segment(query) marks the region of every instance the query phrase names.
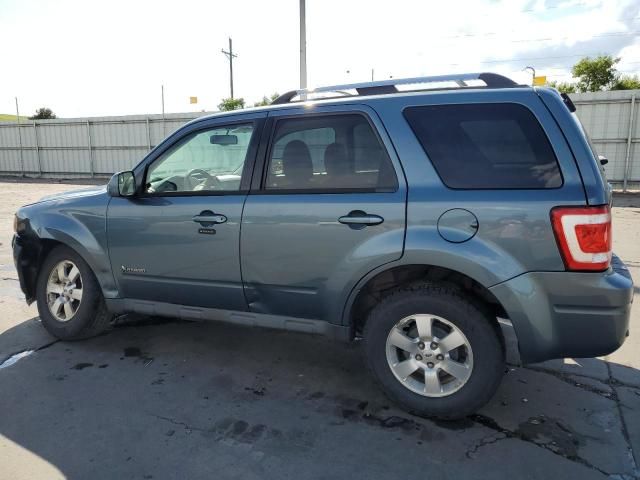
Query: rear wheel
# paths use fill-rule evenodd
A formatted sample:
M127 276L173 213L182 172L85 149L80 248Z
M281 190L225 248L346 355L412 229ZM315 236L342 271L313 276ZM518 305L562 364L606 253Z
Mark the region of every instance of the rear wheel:
M37 281L36 294L38 310L42 323L51 334L63 340L73 340L91 337L104 331L109 327L112 317L107 310L99 285L93 273L87 263L73 250L64 246L58 246L52 250L43 262Z
M364 328L364 347L370 369L388 396L409 411L419 415L453 419L469 415L486 403L495 393L504 372L504 353L498 332L489 315L455 288L437 284L421 284L398 289L383 299L371 312Z

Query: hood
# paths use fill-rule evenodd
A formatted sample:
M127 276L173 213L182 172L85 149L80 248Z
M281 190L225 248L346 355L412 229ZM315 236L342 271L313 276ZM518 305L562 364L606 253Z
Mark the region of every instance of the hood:
M94 195L106 193L107 185L101 185L99 186L94 186L87 188L73 190L45 196L36 202L34 203L38 203L50 201L56 201L72 199L91 196Z

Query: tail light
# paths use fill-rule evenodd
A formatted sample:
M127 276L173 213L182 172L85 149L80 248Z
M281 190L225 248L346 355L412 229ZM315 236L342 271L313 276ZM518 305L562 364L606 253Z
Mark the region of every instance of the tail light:
M611 215L609 205L593 207L556 207L551 210L551 218L555 236L567 270L590 271L603 271L609 267L612 255Z

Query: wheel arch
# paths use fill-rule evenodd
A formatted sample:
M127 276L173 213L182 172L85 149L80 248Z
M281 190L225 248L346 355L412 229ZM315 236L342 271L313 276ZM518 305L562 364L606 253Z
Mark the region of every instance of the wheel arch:
M44 261L53 249L61 245L71 249L85 261L96 278L105 298L113 298L118 296L118 292L111 270L107 251L95 237L82 225L73 225L71 229L53 228L42 228L28 232L24 240L25 246L19 267L23 270L25 294L28 303L32 303L36 296L36 289L37 279Z
M354 337L361 333L369 312L384 296L389 291L402 286L421 281L431 281L454 286L462 290L473 299L475 303L496 320L494 325L499 329L497 317L508 318L508 314L502 304L487 287L467 274L451 269L436 265L412 263L408 264L388 266L384 269L371 272L359 282L358 286L352 290L344 309L342 320L344 325L350 325ZM499 334L503 341L503 335Z

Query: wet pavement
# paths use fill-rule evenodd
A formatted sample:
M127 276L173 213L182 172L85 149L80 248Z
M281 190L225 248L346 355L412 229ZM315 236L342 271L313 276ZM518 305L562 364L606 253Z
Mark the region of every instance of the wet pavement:
M236 478L240 479L337 478L640 478L637 461L640 457L640 313L634 306L631 336L619 351L603 359L564 359L521 368L510 366L494 399L476 415L456 422L441 422L410 416L389 402L368 377L358 343L347 345L305 335L224 325L149 319L142 323L124 321L105 335L82 342L64 343L49 337L38 322L36 309L22 303L9 251L12 212L16 206L48 193L69 189L69 185L3 183L0 192L0 467L0 479L45 478ZM628 263L634 277L640 279L640 199L622 198L627 206L614 209L614 243L616 252Z

